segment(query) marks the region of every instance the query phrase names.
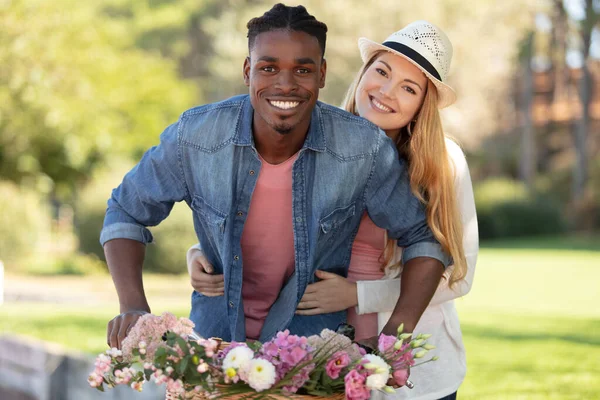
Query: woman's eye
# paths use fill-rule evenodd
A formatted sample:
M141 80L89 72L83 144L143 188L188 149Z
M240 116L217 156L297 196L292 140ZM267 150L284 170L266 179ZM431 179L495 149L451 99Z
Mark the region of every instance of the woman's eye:
M407 86L406 88L405 86L405 90L410 93L412 94L416 94L416 91L412 89L413 88Z
M378 73L383 76L386 77L387 75L387 73L383 70L380 68L376 68L377 73Z

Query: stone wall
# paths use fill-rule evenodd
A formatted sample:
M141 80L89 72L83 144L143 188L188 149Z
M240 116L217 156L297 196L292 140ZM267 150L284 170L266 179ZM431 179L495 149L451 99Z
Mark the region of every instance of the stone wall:
M58 346L26 338L3 334L0 338L0 400L112 400L157 400L165 398L164 389L151 383L146 383L143 392L139 393L127 387L120 387L113 389L109 389L102 393L90 387L87 382L87 377L94 368L94 358L88 355L65 350Z

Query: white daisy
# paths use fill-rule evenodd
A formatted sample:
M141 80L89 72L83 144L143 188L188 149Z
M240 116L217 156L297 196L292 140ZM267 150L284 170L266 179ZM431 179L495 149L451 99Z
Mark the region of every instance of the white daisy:
M248 377L248 385L258 392L271 388L275 382L276 376L276 371L274 366L269 361L262 359L253 359L250 363Z
M234 368L235 370L248 368L250 362L254 356L254 352L249 348L245 346L240 346L232 349L226 356L223 362L223 372L230 368Z

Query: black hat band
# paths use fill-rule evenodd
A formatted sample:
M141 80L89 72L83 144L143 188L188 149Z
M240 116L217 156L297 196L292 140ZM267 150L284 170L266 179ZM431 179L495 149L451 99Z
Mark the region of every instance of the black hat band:
M382 45L394 50L406 56L415 62L425 70L433 76L440 81L442 81L440 75L430 62L420 54L411 48L405 45L395 42L386 41Z

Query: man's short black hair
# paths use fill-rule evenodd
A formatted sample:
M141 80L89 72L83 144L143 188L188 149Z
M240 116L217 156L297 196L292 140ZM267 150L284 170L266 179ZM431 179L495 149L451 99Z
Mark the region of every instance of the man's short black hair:
M325 52L327 27L325 23L319 21L313 16L309 14L304 6L291 7L278 3L260 17L253 18L247 23L248 33L247 32L249 51L254 45L256 36L261 33L277 30L302 31L314 37L318 40L323 56Z

